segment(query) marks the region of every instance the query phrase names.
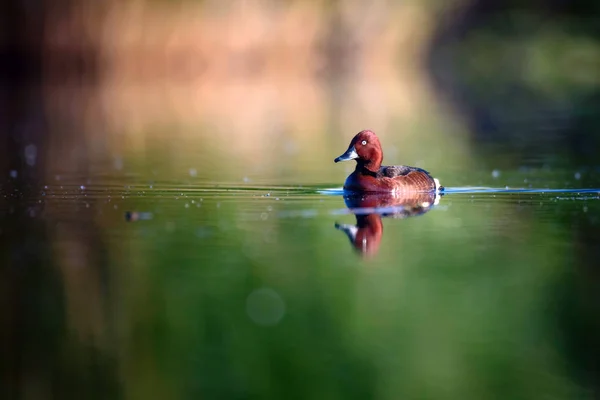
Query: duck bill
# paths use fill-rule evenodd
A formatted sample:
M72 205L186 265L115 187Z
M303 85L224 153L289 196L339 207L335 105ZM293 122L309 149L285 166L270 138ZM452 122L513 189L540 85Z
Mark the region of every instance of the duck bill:
M335 228L345 233L349 239L352 243L354 242L358 232L358 227L354 225L348 224L338 224L336 221L335 226Z
M347 161L359 158L359 157L354 147L354 146L351 145L345 153L338 157L333 161L336 163L342 161Z

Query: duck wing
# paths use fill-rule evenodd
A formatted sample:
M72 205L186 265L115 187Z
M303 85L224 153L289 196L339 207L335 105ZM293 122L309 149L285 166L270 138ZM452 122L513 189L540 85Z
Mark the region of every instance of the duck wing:
M401 165L399 166L382 166L380 170L380 174L385 177L394 178L400 176L405 176L413 172L423 173L429 176L428 172L422 169L408 166Z
M413 190L427 191L440 189L438 181L431 176L427 171L420 168L407 166L382 166L378 174L381 178L393 180L395 189L400 190L415 191Z

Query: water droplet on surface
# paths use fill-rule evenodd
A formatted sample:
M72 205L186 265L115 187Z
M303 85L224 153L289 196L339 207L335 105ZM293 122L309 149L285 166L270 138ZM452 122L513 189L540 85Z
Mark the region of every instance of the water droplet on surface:
M279 294L275 290L268 288L261 288L255 290L249 294L246 300L246 313L252 321L258 325L265 326L273 326L279 323L284 316L286 308L285 303Z

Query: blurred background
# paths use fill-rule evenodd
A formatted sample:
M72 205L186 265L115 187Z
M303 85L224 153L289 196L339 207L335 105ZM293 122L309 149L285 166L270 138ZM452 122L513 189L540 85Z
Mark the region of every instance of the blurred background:
M389 266L401 259L405 276L396 282L385 268L368 273L330 221L265 221L273 208L343 208L341 199L311 198L281 205L208 197L196 191L185 207L210 203L191 218L176 212L172 192L217 185L236 188L339 187L354 165L333 165L356 131L372 128L383 142L386 162L426 167L447 186L571 188L600 187L600 3L580 0L467 0L341 1L247 0L11 1L0 6L0 332L2 398L414 398L599 398L600 366L598 205L555 206L553 211L519 211L511 201L465 207L456 215L444 214L410 223L413 240L399 224L392 227L378 263ZM262 285L278 286L278 292L258 291L258 296L287 299L287 324L271 330L241 323L252 292ZM124 210L153 210L154 219L145 225L124 225ZM456 268L440 273L439 261ZM488 267L485 277L473 277L481 267ZM267 235L260 246L253 242L255 235ZM325 250L337 246L348 258ZM487 235L482 243L470 241L478 234ZM441 249L434 255L423 240ZM408 247L423 251L406 256ZM331 269L341 263L350 270Z

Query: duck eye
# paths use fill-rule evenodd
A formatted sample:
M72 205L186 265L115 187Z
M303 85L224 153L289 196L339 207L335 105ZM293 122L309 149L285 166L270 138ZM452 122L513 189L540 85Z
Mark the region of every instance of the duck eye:
M367 143L366 139L365 141L364 139L361 143L362 145L366 145Z

